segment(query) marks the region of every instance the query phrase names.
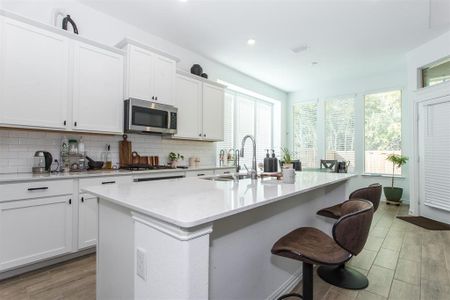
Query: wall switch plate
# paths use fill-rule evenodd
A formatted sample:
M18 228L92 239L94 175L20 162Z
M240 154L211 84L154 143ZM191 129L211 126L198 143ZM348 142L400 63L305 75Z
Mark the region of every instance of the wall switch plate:
M147 269L146 256L146 252L145 250L141 248L137 248L136 251L136 271L137 275L143 279L145 282L147 279Z

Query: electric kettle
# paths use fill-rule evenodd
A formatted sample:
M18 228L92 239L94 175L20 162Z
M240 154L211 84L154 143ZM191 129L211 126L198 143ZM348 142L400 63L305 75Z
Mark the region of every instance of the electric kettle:
M41 174L46 173L51 171L51 166L53 159L52 154L46 151L36 151L33 158L33 162L32 173L37 174Z

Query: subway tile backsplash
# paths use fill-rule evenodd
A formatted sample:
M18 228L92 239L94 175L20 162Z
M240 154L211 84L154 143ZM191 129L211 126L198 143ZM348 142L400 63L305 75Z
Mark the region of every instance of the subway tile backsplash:
M4 129L0 129L0 173L4 173L31 172L33 161L33 156L36 150L42 150L50 152L54 158L59 159L59 154L60 144L63 137L79 139L82 135L85 146L85 150L88 156L96 160L100 160L102 152L104 152L106 144L110 144L113 164L119 164L119 142L123 138L120 136L110 136L104 135L82 134L27 130ZM185 161L179 164L187 164L188 158L192 156L196 156L200 158L200 165L207 166L216 164L215 152L215 143L206 142L164 139L160 136L156 135L148 135L128 134L128 140L132 142L133 151L137 151L141 155L158 155L162 164L166 164L168 154L173 151L184 155Z

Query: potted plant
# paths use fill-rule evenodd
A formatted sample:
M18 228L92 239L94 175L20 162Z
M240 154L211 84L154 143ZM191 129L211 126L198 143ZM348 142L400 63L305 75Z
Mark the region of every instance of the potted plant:
M183 160L184 160L184 156L179 153L170 152L168 157L169 161L170 164L172 168L177 168L178 162L180 159Z
M391 202L391 203L399 205L401 202L402 195L403 193L403 189L398 187L394 187L395 172L395 168L397 167L399 168L407 163L408 159L408 157L393 153L387 156L386 160L390 161L393 165L392 174L392 183L391 187L384 187L384 192L386 199L388 203Z
M293 168L293 164L292 159L293 153L286 147L282 148L281 147L282 155L282 168L285 169L291 169Z

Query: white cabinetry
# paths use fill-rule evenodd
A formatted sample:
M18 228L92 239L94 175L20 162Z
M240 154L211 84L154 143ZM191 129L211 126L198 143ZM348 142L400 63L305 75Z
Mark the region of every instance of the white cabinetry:
M184 74L177 74L176 81L176 98L175 105L178 109L178 131L174 138L195 140L220 141L224 139L224 87L218 84L214 84L205 80L195 78L190 75Z
M148 100L170 105L174 105L174 90L177 58L132 40L126 39L117 45L127 51L127 57L125 93L125 98L135 98L144 100Z
M76 42L74 48L74 71L73 94L73 125L74 129L86 131L97 131L113 133L121 133L123 129L122 121L123 115L123 56L119 54L102 49L80 42Z
M122 133L123 95L123 51L99 44L47 25L17 17L13 18L0 16L0 126L110 133Z
M52 128L65 129L67 121L67 106L69 94L68 76L69 60L69 40L65 37L12 19L0 17L3 23L0 39L0 123L7 126Z
M97 240L98 226L97 227L98 219L97 215L98 211L98 202L97 197L86 193L82 193L79 198L79 212L78 239L78 248L81 249L90 247L96 245Z

